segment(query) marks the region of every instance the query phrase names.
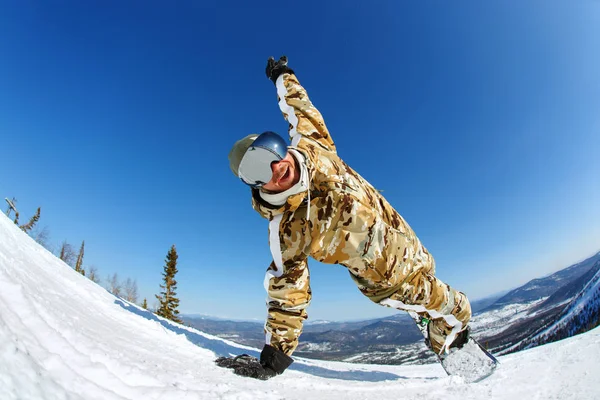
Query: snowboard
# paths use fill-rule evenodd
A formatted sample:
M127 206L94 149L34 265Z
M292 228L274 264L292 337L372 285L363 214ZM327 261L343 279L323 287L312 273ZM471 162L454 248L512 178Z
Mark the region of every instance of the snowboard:
M470 383L478 382L493 374L499 363L497 359L480 344L476 339L469 335L468 340L461 348L450 348L449 353L438 355L438 359L445 372L450 376L458 376L464 379L465 382ZM409 313L416 323L427 343L428 337L428 328L429 320L420 316L415 313Z

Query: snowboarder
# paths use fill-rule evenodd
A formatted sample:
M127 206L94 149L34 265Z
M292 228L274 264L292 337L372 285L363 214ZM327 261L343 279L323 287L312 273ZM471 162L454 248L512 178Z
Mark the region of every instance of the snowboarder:
M375 303L407 311L420 323L430 349L442 357L455 347L461 347L468 339L468 325L472 312L467 297L436 278L434 260L407 223L379 192L341 159L320 112L316 109L283 55L277 62L272 57L267 61L266 75L275 84L281 110L289 125L290 146L278 135L272 132L249 135L235 143L229 154L230 167L235 175L251 188L253 209L269 220L269 240L273 261L266 272L265 287L268 293L268 317L265 325L266 341L259 360L251 356L223 357L216 360L218 365L234 369L237 374L262 379L267 379L283 372L293 361L291 355L297 347L311 295L307 260L310 256L321 262L345 266L363 294Z

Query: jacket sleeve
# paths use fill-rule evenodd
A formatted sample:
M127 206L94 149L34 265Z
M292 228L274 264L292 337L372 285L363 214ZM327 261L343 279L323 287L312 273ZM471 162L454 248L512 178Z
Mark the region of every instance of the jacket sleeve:
M279 106L285 118L289 124L289 135L293 145L296 146L301 138L305 137L313 140L326 149L330 151L336 151L335 145L329 133L321 114L311 102L305 89L302 87L297 78L293 73L284 73L277 78L276 85L279 102Z
M307 317L306 309L310 302L311 296L309 272L305 250L307 248L303 229L297 230L289 226L299 221L281 221L281 215L274 217L270 224L270 244L274 259L267 271L265 279L265 287L268 293L267 305L268 309L268 314L265 326L265 343L281 351L287 355L291 355L298 345L298 339L302 331L304 321ZM296 232L289 235L285 232Z

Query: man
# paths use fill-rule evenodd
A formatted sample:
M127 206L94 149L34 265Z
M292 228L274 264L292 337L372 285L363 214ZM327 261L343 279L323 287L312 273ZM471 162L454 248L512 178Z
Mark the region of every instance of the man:
M264 284L268 292L268 316L265 326L266 342L259 360L247 355L230 358L220 357L216 364L234 369L237 374L264 379L280 374L292 363L291 355L296 348L311 297L307 260L309 255L321 262L345 266L363 294L375 303L407 311L420 323L430 349L443 357L451 348L462 346L468 339L467 325L471 316L470 304L465 295L451 288L436 278L434 260L409 226L376 189L342 161L320 113L312 104L284 56L277 61L270 57L265 73L276 85L280 108L289 124L290 146L274 132L248 136L235 143L229 155L230 166L235 175L251 187L253 207L262 216L269 220L270 245L273 261L267 271Z

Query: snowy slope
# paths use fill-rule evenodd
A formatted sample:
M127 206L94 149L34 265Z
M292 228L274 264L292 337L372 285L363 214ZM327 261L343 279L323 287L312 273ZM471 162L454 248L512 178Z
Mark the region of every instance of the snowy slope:
M584 288L572 302L562 317L555 325L565 324L571 322L574 318L582 313L587 305L594 304L598 301L598 293L600 293L600 269L598 269L596 273Z
M586 285L570 303L558 320L527 341L529 344L539 342L544 343L555 340L561 337L570 336L584 330L585 326L596 322L598 318L598 313L600 309L600 260L590 272L594 273L592 277L588 281Z
M438 364L416 366L380 366L299 360L283 375L266 382L234 376L230 371L217 368L212 361L217 355L238 354L243 351L258 355L258 350L250 350L192 329L172 324L113 296L100 287L75 272L20 231L4 216L0 216L0 399L264 399L323 399L406 398L459 400L488 398L497 399L600 399L599 367L596 360L600 357L600 328L564 341L501 357L501 366L495 375L478 384L465 384L458 379L446 377Z

